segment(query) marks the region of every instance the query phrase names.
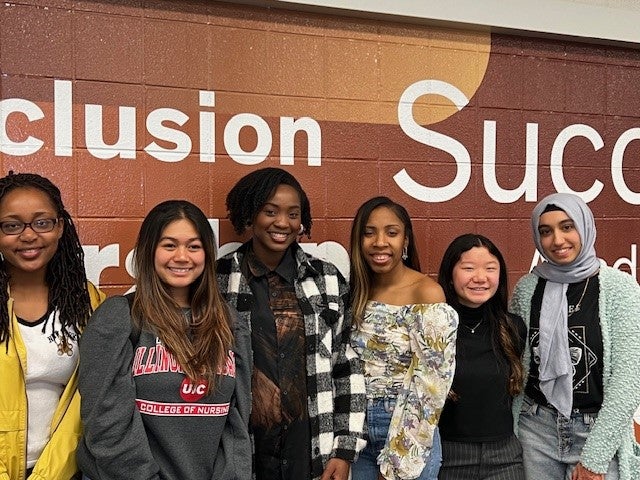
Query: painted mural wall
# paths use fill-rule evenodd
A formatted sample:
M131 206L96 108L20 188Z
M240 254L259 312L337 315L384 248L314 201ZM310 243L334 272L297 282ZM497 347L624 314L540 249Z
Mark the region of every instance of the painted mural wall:
M66 203L80 228L89 278L110 293L121 293L133 283L128 261L142 217L157 203L168 198L185 198L199 205L210 218L223 253L240 242L226 219L225 195L236 180L253 169L277 165L296 174L310 196L314 221L310 239L302 239L306 249L333 261L347 274L347 243L351 221L358 206L373 195L385 194L405 205L414 219L424 271L434 274L446 245L456 236L471 230L491 237L506 254L512 283L537 261L528 216L536 201L554 191L574 191L589 202L598 220L597 252L609 263L638 276L637 251L640 234L640 50L268 9L213 2L40 0L0 4L0 171L37 172L51 178L62 189Z

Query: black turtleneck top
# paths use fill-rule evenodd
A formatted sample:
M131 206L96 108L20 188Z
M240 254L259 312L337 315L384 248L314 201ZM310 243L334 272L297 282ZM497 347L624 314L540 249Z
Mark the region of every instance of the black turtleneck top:
M499 358L495 353L492 344L489 326L489 319L484 316L484 306L475 309L459 305L456 309L459 315L459 325L456 346L456 368L452 388L457 399L447 398L439 423L441 436L444 440L470 443L496 441L507 438L513 434L512 398L507 391L510 369L506 358L501 352ZM526 335L526 327L520 317L509 314L510 318L516 325L520 341L520 352L523 348Z

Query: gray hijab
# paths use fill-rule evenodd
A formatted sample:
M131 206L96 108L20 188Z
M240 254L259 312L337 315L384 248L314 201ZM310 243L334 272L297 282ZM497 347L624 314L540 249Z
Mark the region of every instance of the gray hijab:
M539 345L540 362L539 371L540 388L549 402L565 417L570 417L573 401L573 373L568 344L568 308L566 295L568 284L582 281L598 272L600 264L595 252L596 229L593 214L585 202L575 194L557 193L545 197L533 210L531 220L535 245L546 261L532 270L534 274L547 280L544 292L540 314ZM555 264L546 255L542 247L538 230L540 217L549 205L554 205L564 211L573 221L581 241L581 250L574 261L566 265Z

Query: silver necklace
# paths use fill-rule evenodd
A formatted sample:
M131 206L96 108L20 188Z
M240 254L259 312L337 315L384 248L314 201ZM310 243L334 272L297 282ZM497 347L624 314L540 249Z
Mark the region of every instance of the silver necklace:
M572 316L575 313L580 311L581 307L581 302L583 301L587 288L588 287L590 278L587 278L585 285L580 298L575 306L573 305L569 306L568 309L568 317Z
M484 318L482 318L475 326L471 327L463 323L459 323L468 329L472 334L474 334L476 329L477 329L484 320Z

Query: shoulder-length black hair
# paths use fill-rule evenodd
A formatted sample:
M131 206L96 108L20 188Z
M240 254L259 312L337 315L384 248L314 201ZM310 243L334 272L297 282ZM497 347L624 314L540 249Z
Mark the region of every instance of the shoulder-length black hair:
M453 284L453 269L460 259L463 253L468 251L475 247L485 248L493 256L498 260L500 269L498 287L495 295L488 300L486 304L491 310L500 314L507 312L508 304L508 279L506 263L502 254L492 241L486 237L479 234L468 233L455 238L448 246L443 256L440 266L438 280L444 291L447 303L455 308L459 307L460 303Z

